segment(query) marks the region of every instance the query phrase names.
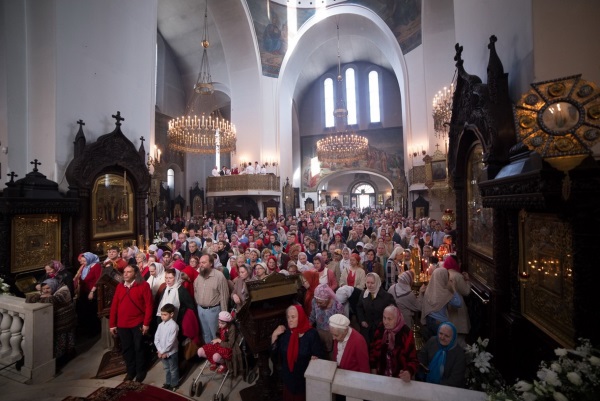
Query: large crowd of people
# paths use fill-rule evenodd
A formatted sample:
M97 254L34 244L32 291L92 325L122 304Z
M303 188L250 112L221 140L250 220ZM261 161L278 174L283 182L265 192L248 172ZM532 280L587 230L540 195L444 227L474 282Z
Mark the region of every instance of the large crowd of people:
M69 294L76 299L78 324L92 330L99 329L93 308L96 295L95 284L102 272L114 273L120 282L111 305L110 332L120 337L129 380L143 381L145 377L144 335L157 336L153 341L167 373L165 388L175 389L179 377L174 368L191 346L199 347L198 355L210 359L212 370L225 371L236 331L232 325L230 311L239 309L251 298L246 284L252 280L262 280L273 274L297 275L304 299L287 309L287 325L280 325L272 334L273 353L279 361L286 399L303 399L305 391L304 371L312 358L326 358L337 362L340 368L395 377L405 381L419 380L459 387L464 386L465 362L463 347L470 327L464 299L470 292L469 275L461 270L454 249L454 231L435 220L406 218L392 211L376 210L364 213L349 210L308 213L271 219L203 218L177 230L179 222L164 222L156 243L143 250L130 244L124 249L112 248L103 262L90 252L79 255L80 267L73 279L55 262L47 265L43 302L62 302ZM413 327L420 324L425 346L417 352ZM70 331L60 342L68 352L72 339Z

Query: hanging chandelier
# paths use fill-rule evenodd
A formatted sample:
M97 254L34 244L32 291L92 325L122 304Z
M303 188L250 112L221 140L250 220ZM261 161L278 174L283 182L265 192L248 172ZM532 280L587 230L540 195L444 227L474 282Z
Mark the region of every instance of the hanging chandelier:
M199 95L200 98L207 97L212 98L214 91L207 51L210 45L208 37L207 10L207 1L205 6L203 39L201 43L203 48L203 52L198 76L190 102L186 109L186 115L171 120L168 124L168 132L169 148L175 151L185 153L210 154L235 152L237 136L235 126L222 116L219 109L207 116L203 113L199 116L194 113L194 102Z
M434 126L435 136L440 139L444 140L448 134L449 130L449 125L452 113L452 106L454 90L454 82L452 82L449 88L445 87L436 94L433 99L433 110L432 114L434 122Z
M348 132L347 118L348 114L343 97L340 52L339 27L339 22L336 26L337 30L337 56L338 64L337 87L338 98L334 112L334 116L336 120L336 126L337 132L316 142L318 160L322 162L333 163L353 163L362 159L366 158L368 147L368 139L363 136L353 133Z

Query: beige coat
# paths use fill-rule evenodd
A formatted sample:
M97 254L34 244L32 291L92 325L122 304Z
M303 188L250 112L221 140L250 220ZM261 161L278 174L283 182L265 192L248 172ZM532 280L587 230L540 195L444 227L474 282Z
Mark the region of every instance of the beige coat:
M471 286L470 282L465 280L464 276L460 273L454 270L449 270L449 282L459 295L463 304L459 309L448 305L448 314L449 320L456 326L458 334L468 334L471 327L467 307L464 301L464 297L468 296L471 290Z

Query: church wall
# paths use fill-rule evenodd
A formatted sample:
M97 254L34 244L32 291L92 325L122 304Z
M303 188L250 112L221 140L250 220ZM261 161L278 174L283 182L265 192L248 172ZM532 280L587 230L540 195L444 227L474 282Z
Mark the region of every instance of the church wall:
M405 56L408 72L408 96L409 110L411 118L411 130L405 130L405 149L407 154L416 149L427 149L428 145L427 110L427 101L425 87L425 64L423 56L423 46L419 46ZM423 160L419 158L412 161L409 157L405 157L405 171L408 171L412 166L411 161L415 165L423 165Z
M534 69L533 80L537 82L547 80L579 74L583 74L582 78L600 84L600 44L597 39L600 33L600 7L597 0L581 0L570 2L567 7L564 2L557 0L533 0L533 46Z
M125 119L122 128L123 132L136 146L140 145L139 137L144 136L147 141L145 145L147 151L151 146L154 131L154 68L156 37L157 1L137 0L125 2L114 0L99 2L62 1L56 1L56 38L46 43L56 49L56 128L50 135L56 135L57 141L56 163L67 163L72 157L72 142L76 132L75 121L80 118L86 122L84 129L89 142L114 129L114 121L111 117L118 109Z
M454 13L456 32L456 39L464 48L462 55L466 71L471 74L477 75L486 83L488 58L489 54L487 47L490 35L497 35L496 49L505 71L509 73L509 89L511 98L516 102L523 92L527 91L533 79L533 73L532 4L531 0L500 0L482 2L478 0L462 0L455 2Z
M158 59L157 72L157 79L158 83L157 88L156 104L161 112L172 117L184 115L186 106L185 92L182 85L181 75L175 61L174 55L160 34L157 34L157 55Z
M456 42L455 35L453 8L453 0L444 0L433 2L423 2L423 53L425 80L425 99L426 109L425 116L427 123L427 140L428 146L424 148L431 156L436 150L436 144L440 145L439 149L444 150L444 142L435 137L432 114L433 109L432 102L436 93L445 87L449 87L455 72L455 63L453 59L455 52L454 46Z

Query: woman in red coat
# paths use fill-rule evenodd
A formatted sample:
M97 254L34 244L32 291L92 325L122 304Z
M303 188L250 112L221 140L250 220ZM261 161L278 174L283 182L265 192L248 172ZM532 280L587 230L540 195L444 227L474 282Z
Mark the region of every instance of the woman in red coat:
M334 340L333 349L333 360L337 363L339 368L364 373L370 373L369 366L369 358L368 347L364 338L359 332L350 328L350 320L342 314L334 314L329 319L329 330Z

